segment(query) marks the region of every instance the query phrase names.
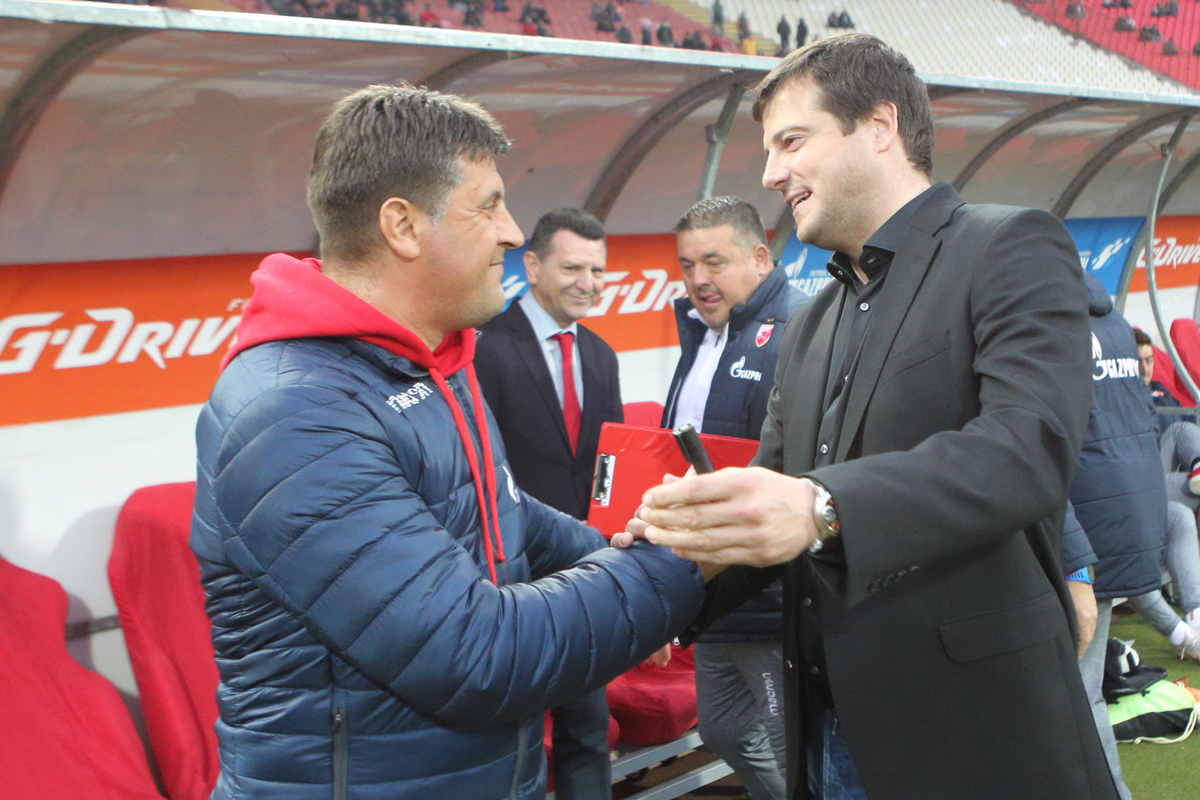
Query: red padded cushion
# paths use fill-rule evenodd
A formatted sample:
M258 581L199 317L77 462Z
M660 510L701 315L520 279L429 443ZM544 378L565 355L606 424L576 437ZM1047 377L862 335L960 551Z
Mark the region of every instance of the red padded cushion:
M663 668L643 663L617 678L608 685L607 695L611 714L619 722L622 741L637 746L646 746L668 742L680 737L697 724L697 707L692 650L671 645L672 657L669 664Z
M1177 319L1170 326L1170 336L1184 366L1194 381L1200 382L1200 330L1192 319ZM1165 383L1176 397L1183 405L1194 406L1195 402L1186 388L1186 384L1182 377L1176 374L1169 358L1164 355L1164 361L1171 369L1173 383ZM1159 359L1156 351L1156 367Z
M219 769L217 743L214 728L218 713L215 697L218 679L198 565L188 544L195 483L175 483L138 489L125 503L117 520L108 572L145 717L147 732L163 784L171 800L206 800L215 784Z
M14 566L0 557L0 695L3 699L6 730L0 750L0 794L6 797L45 800L160 800L141 742L121 696L105 678L82 667L66 652L64 631L68 604L66 594L53 579Z
M658 428L661 424L664 407L661 403L653 402L636 402L624 404L624 424Z

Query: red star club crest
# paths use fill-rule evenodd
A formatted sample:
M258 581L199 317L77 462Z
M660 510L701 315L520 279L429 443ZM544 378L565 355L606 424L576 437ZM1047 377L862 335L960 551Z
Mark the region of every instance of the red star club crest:
M767 343L771 337L774 328L774 324L762 324L757 333L755 341L757 347L761 347Z

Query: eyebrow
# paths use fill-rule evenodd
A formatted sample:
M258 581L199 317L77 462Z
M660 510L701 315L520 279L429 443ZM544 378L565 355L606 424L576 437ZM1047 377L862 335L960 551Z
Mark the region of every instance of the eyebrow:
M799 123L790 125L775 133L767 142L779 144L785 136L793 132L807 132L811 130L810 126ZM763 149L764 154L768 153L768 149L765 145Z

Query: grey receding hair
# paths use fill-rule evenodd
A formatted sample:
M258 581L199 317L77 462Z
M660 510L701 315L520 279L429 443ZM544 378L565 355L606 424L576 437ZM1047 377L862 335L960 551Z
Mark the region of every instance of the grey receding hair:
M675 225L673 229L676 234L686 231L707 229L728 224L733 228L738 245L748 254L757 244L767 244L764 226L755 207L743 200L728 196L704 199L694 204Z
M307 201L321 240L322 255L350 262L363 258L382 241L378 215L381 207L390 197L408 199L439 223L449 197L462 181L459 159L478 162L507 153L509 143L500 125L484 108L463 98L401 83L397 85L375 85L362 89L337 102L317 135L307 190Z
M540 259L544 259L550 254L553 237L561 230L566 230L590 241L603 241L606 234L602 223L590 213L577 208L559 208L545 214L538 220L530 237L528 249Z

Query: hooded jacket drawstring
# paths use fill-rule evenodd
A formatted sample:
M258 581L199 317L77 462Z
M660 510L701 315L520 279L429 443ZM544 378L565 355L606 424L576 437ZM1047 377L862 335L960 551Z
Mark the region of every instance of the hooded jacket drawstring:
M496 560L504 561L502 546L497 546L500 536L496 499L495 476L489 437L487 431L486 417L482 412L482 405L473 366L468 364L467 371L477 427L480 431L481 445L485 466L485 473L481 475L477 457L462 409L444 377L436 367L430 366L430 376L443 394L450 408L458 431L463 442L476 491L484 537L487 563L492 583L499 585L494 564ZM489 525L489 511L492 520Z

